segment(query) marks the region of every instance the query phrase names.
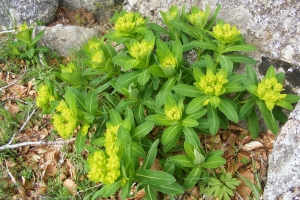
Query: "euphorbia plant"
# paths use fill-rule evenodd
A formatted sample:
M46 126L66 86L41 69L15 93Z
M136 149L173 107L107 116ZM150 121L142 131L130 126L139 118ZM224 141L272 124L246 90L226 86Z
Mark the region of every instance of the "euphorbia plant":
M272 132L277 133L276 119L283 122L282 113L277 107L292 109L291 103L299 101L299 96L281 94L283 78L282 74L275 75L274 68L270 68L264 79L259 84L255 72L251 66L257 62L245 55L236 53L240 51L245 52L256 50L254 46L247 44L237 28L220 20L216 21L220 5L209 19L210 11L209 5L204 12L193 6L190 12L181 11L174 5L166 12L161 12L167 29L153 23L149 24L139 13L122 11L113 17L114 26L112 31L99 39L95 38L89 41L84 47L85 58L61 66L61 71L56 74L62 85L52 84L45 80L45 86L40 87L39 94L49 97L48 101L38 96L37 103L45 112L53 114L54 129L64 138L72 137L74 130L78 129L75 145L78 153L85 149L90 153L87 160L88 176L93 182L100 182L105 185L93 195L92 200L99 196L108 197L121 188L121 199L131 197L130 190L133 183L138 183L137 189L144 188L148 199L156 199L159 192L173 196L182 193L204 179L208 183L212 170L225 164L222 150L203 151L198 134L216 134L220 128L227 129L230 121L237 123L245 118L249 124L249 128L252 138L258 137L258 123L254 105L257 105ZM234 73L234 67L241 63L247 64L246 75ZM182 55L187 54L195 50L196 56L191 63ZM162 171L150 170L156 159L163 167ZM215 192L214 196L223 197ZM68 128L64 130L63 125Z

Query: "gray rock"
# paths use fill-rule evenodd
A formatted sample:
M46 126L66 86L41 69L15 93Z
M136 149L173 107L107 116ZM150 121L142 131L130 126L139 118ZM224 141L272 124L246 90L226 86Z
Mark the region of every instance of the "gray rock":
M281 132L278 136L275 143L274 142L273 150L269 158L269 167L268 172L267 183L264 190L264 200L268 200L281 199L286 200L295 199L300 197L300 136L300 104L299 102L294 111L289 115L289 120L282 128Z
M38 20L46 24L52 23L55 19L55 15L58 7L58 0L1 0L2 4L0 10L0 25L11 28L11 27L27 22L27 24L34 22Z
M98 36L99 37L101 36L101 32L99 28L98 29L94 28L88 28L73 26L64 26L60 24L57 25L53 27L39 27L37 31L45 30L45 34L40 43L40 45L48 46L52 50L57 53L61 56L68 56L70 55L70 51L74 50L78 50L82 45L86 43L88 39L94 36Z
M66 0L59 0L60 2L60 6L64 6L68 8L68 9L75 10L79 8L83 7L89 12L93 12L95 17L96 21L100 22L104 22L108 20L112 15L112 13L114 10L114 1L112 0Z

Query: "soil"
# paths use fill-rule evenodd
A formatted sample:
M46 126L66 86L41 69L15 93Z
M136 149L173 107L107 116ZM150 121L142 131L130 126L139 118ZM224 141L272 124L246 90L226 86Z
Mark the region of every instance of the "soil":
M82 7L76 10L71 10L65 7L59 7L57 11L55 20L57 20L48 26L50 26L50 27L58 24L69 25L73 25L87 27L91 27L97 24L97 23L92 12L87 12L85 8Z

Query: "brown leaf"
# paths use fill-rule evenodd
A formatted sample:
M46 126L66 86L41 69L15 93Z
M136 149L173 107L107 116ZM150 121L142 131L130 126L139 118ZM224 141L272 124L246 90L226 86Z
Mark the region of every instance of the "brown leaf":
M56 176L57 172L57 169L55 165L51 164L49 164L46 169L46 171L49 177L50 176L51 177Z
M63 184L69 191L71 193L74 195L76 194L76 192L77 184L71 179L66 179Z
M264 147L264 145L258 141L253 141L249 143L244 145L242 148L242 151L251 151L251 150Z
M245 182L239 178L242 182L241 183L236 189L237 192L242 196L244 200L248 200L249 199L248 196L250 196L251 192L251 189L247 186ZM251 171L250 169L245 169L247 170L241 169L238 171L240 175L246 179L247 179L253 183L255 183L254 179L254 175Z

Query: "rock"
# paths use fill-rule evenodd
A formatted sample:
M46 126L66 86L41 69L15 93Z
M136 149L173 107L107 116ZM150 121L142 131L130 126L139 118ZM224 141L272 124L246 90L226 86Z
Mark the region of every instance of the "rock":
M250 54L259 62L262 56L268 57L272 59L280 59L299 66L300 60L300 55L299 51L300 41L296 36L300 34L300 1L296 0L291 0L287 1L283 0L272 1L260 0L252 0L242 1L234 0L230 1L226 0L205 0L201 1L191 0L169 0L165 1L159 0L153 0L143 1L129 0L125 8L128 10L140 11L145 16L149 16L151 20L156 19L161 19L159 12L160 10L165 11L172 5L185 6L188 11L192 5L194 5L204 10L206 5L210 5L213 12L220 3L222 6L218 16L225 21L235 25L239 28L246 39L247 43L257 46L259 50Z
M269 161L269 167L268 172L267 183L264 189L263 199L265 200L284 199L282 200L298 199L300 196L300 171L299 173L300 165L300 103L298 103L294 111L289 115L289 120L282 128L281 132L278 136L274 144L272 153L270 154Z
M11 28L12 27L26 22L29 24L38 20L43 23L48 24L54 21L57 8L58 8L58 0L2 0L2 3L0 11L0 25Z
M75 0L77 1L71 0L59 0L60 2L60 6L64 6L68 8L69 9L74 10L84 7L87 11L95 13L94 14L94 16L98 22L103 22L108 21L108 19L112 16L112 12L114 12L114 1L112 0Z
M43 38L40 43L40 45L49 46L51 50L58 53L61 56L68 56L70 55L70 51L74 50L78 50L82 45L86 43L88 39L94 36L100 37L101 36L101 32L99 28L98 29L94 28L88 28L73 26L64 26L60 24L57 25L53 27L39 27L37 31L45 30L45 34Z

